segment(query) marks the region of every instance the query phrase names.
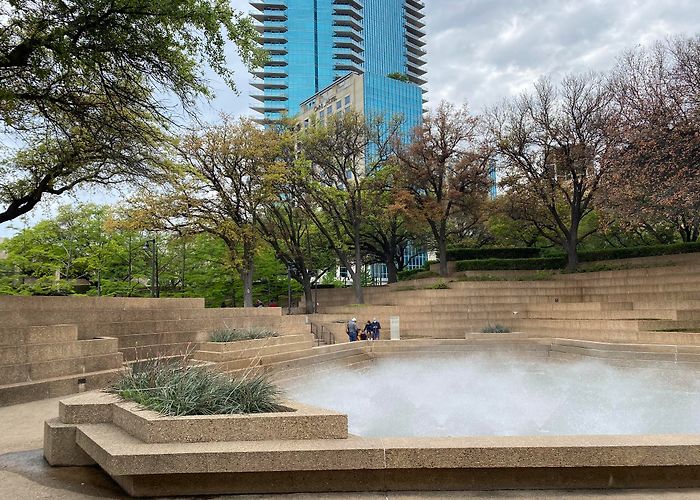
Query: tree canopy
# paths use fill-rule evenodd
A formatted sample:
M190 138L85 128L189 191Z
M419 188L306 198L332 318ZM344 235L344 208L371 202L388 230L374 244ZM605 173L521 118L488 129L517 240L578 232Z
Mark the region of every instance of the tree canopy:
M190 110L199 96L211 96L205 76L205 65L211 68L233 86L232 74L225 56L226 40L233 42L245 64L256 67L265 57L256 46L257 34L250 19L233 9L227 0L9 0L0 4L0 114L3 140L0 152L0 223L29 212L46 195L58 195L84 183L110 184L158 174L163 129L171 125L178 109Z

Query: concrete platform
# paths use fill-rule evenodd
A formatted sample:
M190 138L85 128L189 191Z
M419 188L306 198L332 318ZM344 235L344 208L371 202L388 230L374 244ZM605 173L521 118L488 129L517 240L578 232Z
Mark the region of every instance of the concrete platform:
M189 417L150 417L156 428L167 421L170 432L160 433L157 440L146 441L134 420L120 423L120 413L126 412L140 418L137 407L100 394L86 394L61 403L61 418L47 421L45 437L45 454L50 464L83 465L95 462L132 496L241 494L248 493L414 491L536 488L541 489L563 488L700 487L700 436L690 435L624 436L549 436L426 438L363 438L352 436L319 439L308 435L301 439L221 440L219 435L202 437L200 433L214 417L196 417L198 424L192 427ZM281 414L241 416L240 419L282 418ZM198 436L197 440L181 439L183 433Z

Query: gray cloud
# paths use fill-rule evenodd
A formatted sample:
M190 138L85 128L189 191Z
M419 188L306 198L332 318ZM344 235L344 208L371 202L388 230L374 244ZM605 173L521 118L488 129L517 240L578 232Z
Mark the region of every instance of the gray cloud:
M442 99L458 102L467 101L475 111L528 89L541 76L550 75L555 79L569 72L604 71L611 67L616 57L624 51L640 44L648 44L670 35L681 34L691 35L700 32L700 0L426 0L428 80L430 105L434 106ZM236 96L217 79L213 79L218 98L203 108L203 113L213 117L221 110L234 115L251 114L247 72L231 49L231 59L237 74L236 82L241 94ZM232 6L244 12L251 11L246 0L232 0Z
M458 102L467 100L475 111L527 89L542 75L550 75L555 79L569 72L604 71L610 68L620 53L639 44L647 44L670 35L681 34L694 34L700 31L700 3L695 0L463 0L434 0L426 2L428 25L428 88L432 106L442 99Z

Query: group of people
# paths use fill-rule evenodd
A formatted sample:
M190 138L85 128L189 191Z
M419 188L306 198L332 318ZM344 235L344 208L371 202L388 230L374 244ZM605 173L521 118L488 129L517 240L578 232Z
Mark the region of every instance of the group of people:
M359 328L356 318L353 318L347 323L346 332L351 343L358 340L380 340L381 323L375 318L371 321L368 320L362 329Z

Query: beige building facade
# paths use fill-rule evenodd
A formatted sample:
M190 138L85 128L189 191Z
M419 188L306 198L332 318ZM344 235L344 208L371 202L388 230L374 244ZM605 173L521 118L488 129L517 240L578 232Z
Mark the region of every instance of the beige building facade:
M324 122L329 117L339 113L345 113L351 110L361 113L364 111L364 90L363 75L356 73L349 73L301 103L297 119L300 127L306 128L313 122Z

